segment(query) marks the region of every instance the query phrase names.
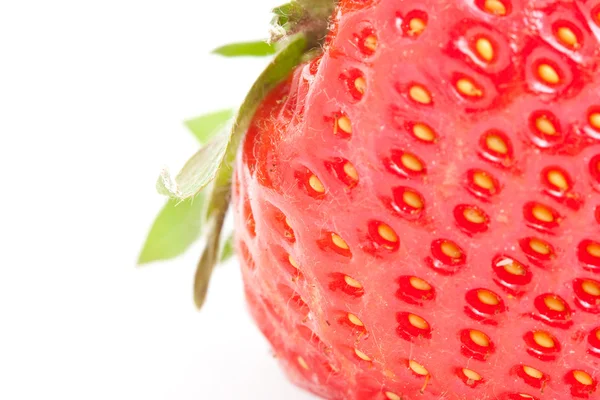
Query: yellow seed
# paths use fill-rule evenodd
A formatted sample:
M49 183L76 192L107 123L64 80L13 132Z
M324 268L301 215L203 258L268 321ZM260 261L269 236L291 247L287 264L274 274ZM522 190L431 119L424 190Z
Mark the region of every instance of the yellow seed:
M482 97L483 93L480 88L477 87L473 81L467 78L462 78L457 81L456 86L459 92L465 96L474 97Z
M492 44L489 39L485 38L479 38L476 43L476 49L479 56L485 61L490 62L494 57L494 49Z
M355 349L355 354L360 358L365 361L371 361L371 358L366 355L366 354L361 351L357 349Z
M543 63L538 66L538 74L541 79L545 82L551 84L558 84L560 81L560 77L557 71L551 66L547 64Z
M336 126L335 133L337 133L337 128L338 128L342 131L348 134L352 134L352 129L351 122L349 118L345 116L342 116L336 120Z
M377 37L373 35L369 35L369 36L365 38L364 43L364 47L372 51L375 51L377 47L378 41Z
M429 375L429 373L426 368L422 365L413 360L409 360L409 366L412 371L419 375L425 376Z
M347 285L348 285L357 289L361 289L362 287L362 286L358 281L353 278L352 278L349 276L345 276L344 279Z
M547 255L551 253L550 246L541 240L536 238L534 238L530 240L529 245L532 250L539 254L543 255Z
M566 308L564 302L559 298L555 296L546 296L544 299L544 303L550 310L558 312L563 312Z
M349 321L353 324L357 326L364 327L364 325L363 323L356 315L349 313L348 316Z
M485 0L484 6L485 10L492 14L502 16L506 15L507 11L506 7L502 1L498 0Z
M547 207L539 204L537 204L532 208L532 213L533 217L539 221L550 223L554 221L554 217L551 210Z
M409 22L409 29L408 34L411 35L418 35L422 33L425 29L427 25L425 21L420 18L412 18Z
M285 217L285 224L290 228L291 228L291 224L289 219L287 218L289 217Z
M297 359L298 364L304 369L307 370L309 370L309 367L305 360L300 356L298 356Z
M380 237L389 242L396 242L398 241L398 237L397 235L392 228L385 224L380 224L378 227L378 233Z
M325 192L325 188L322 183L315 175L311 175L309 179L309 184L311 188L315 191L319 193L323 193Z
M579 46L577 35L569 27L563 26L557 29L557 36L560 41L565 44L574 48L578 48Z
M582 288L584 292L592 296L596 297L600 296L600 285L590 280L584 280L582 284Z
M402 398L398 395L392 392L388 392L390 391L386 392L385 393L385 394L388 400L402 400Z
M470 330L469 334L470 338L473 342L479 346L484 347L489 347L490 344L489 339L484 333L476 330Z
M573 371L573 373L576 380L583 385L587 386L591 386L593 384L593 380L591 376L587 373L583 371L579 370Z
M338 235L334 233L333 232L331 236L333 244L338 247L345 250L348 250L349 248L348 244Z
M355 79L354 84L355 87L359 93L364 94L366 89L366 82L364 78L363 77L359 77Z
M547 175L547 178L550 183L554 186L564 191L565 191L570 188L567 179L563 173L557 170L550 170Z
M404 203L411 207L415 209L419 209L423 208L423 201L421 197L416 193L412 191L408 190L403 193L403 199Z
M587 245L586 250L592 257L600 258L600 244L594 242Z
M471 207L467 207L463 212L463 215L467 221L472 222L470 223L480 224L485 223L486 219L485 215L479 210Z
M589 115L589 122L592 127L596 129L600 130L600 112L594 112Z
M595 335L598 341L599 340L600 342L600 329L597 329Z
M414 314L408 314L408 319L410 324L414 327L424 330L428 329L429 326L427 322L422 318L421 317Z
M353 180L358 180L358 175L357 171L354 166L354 165L349 162L346 162L343 167L344 172L347 176Z
M483 303L487 305L498 305L500 301L499 300L497 296L497 295L487 290L483 289L477 291L477 296L479 300Z
M444 241L441 245L441 249L443 253L444 254L449 257L453 259L457 259L461 257L462 256L462 252L458 246L453 243L448 241Z
M482 379L481 375L471 369L463 368L462 371L465 376L470 380L475 381L479 381Z
M409 282L413 288L423 291L427 291L431 290L431 285L424 280L415 276L412 276L409 278Z
M403 166L410 170L415 172L419 172L423 171L424 167L421 161L415 156L409 153L404 153L401 157L401 162Z
M508 152L508 147L505 141L500 137L496 135L492 134L486 137L486 146L491 150L497 153L506 155Z
M543 377L543 373L540 371L534 368L527 366L524 365L523 368L524 372L529 376L536 379L540 379Z
M519 396L523 398L532 399L535 397L529 395L520 393Z
M557 134L557 131L555 125L545 116L541 116L536 119L535 124L538 131L544 134L548 135L553 136Z
M504 265L503 266L504 270L513 275L519 275L521 276L526 274L526 270L525 269L521 264L516 261L512 260L511 262Z
M431 142L435 140L436 136L431 128L425 124L421 123L416 123L413 127L413 134L418 138L424 141ZM598 120L599 128L600 130L600 113Z
M547 348L551 348L555 347L555 343L553 338L547 333L542 331L537 331L533 333L533 338L535 342L535 343L542 347Z
M412 85L409 90L409 95L411 99L419 103L429 105L432 101L431 95L427 89L420 85Z
M480 301L484 304L493 306L498 305L500 301L496 295L488 290L483 289L477 291L477 296L479 300Z
M473 182L478 186L484 189L489 190L495 189L494 182L490 175L483 171L478 171L474 173L473 178Z
M291 265L295 268L298 269L299 267L299 265L295 259L290 255L289 254L288 260Z

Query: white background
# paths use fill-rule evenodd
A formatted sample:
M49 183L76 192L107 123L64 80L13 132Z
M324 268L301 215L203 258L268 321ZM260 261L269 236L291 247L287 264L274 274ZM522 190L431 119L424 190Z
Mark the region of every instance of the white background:
M244 308L240 275L235 262L217 269L205 309L198 314L192 305L191 286L199 245L175 260L136 270L135 263L146 232L164 200L153 190L157 174L165 164L176 170L196 149L195 141L182 125L183 120L213 110L238 104L265 60L224 60L208 54L211 49L226 42L265 38L270 18L269 9L278 2L269 0L102 0L21 0L0 2L0 349L0 398L9 400L32 399L180 399L286 399L297 400L313 398L291 386L283 377L264 340L253 325Z

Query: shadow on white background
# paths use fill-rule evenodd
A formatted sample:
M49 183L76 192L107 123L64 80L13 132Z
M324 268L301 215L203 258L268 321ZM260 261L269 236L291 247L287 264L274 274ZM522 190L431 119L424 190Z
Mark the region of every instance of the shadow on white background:
M2 170L2 206L0 210L0 398L10 400L53 398L70 399L178 399L280 399L299 400L313 398L290 385L283 377L266 343L247 315L243 301L241 278L235 262L217 269L205 309L198 314L192 305L191 286L200 245L176 260L138 269L134 265L146 232L164 200L153 189L159 170L166 164L176 171L198 146L181 121L212 110L237 105L266 60L225 60L208 54L213 47L232 41L265 37L274 1L210 1L200 0L161 1L116 0L94 1L34 1L6 2L0 6L0 163Z

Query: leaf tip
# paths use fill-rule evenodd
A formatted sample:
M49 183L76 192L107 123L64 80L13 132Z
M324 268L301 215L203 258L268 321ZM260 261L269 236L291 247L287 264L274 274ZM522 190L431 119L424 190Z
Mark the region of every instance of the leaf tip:
M146 258L142 252L139 256L135 265L136 268L140 268L144 267L148 264L152 262L152 260L146 259Z
M163 168L161 171L156 183L156 189L159 194L171 197L178 197L179 190L178 190L177 185L173 180L167 168Z

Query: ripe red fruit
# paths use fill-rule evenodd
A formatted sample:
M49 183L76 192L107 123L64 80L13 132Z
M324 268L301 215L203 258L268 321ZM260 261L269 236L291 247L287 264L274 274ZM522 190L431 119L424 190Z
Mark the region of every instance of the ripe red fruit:
M432 0L378 1L342 0L323 56L297 68L290 79L270 93L255 116L237 160L233 200L247 296L252 313L293 381L327 399L547 399L598 398L600 390L600 177L600 1Z

